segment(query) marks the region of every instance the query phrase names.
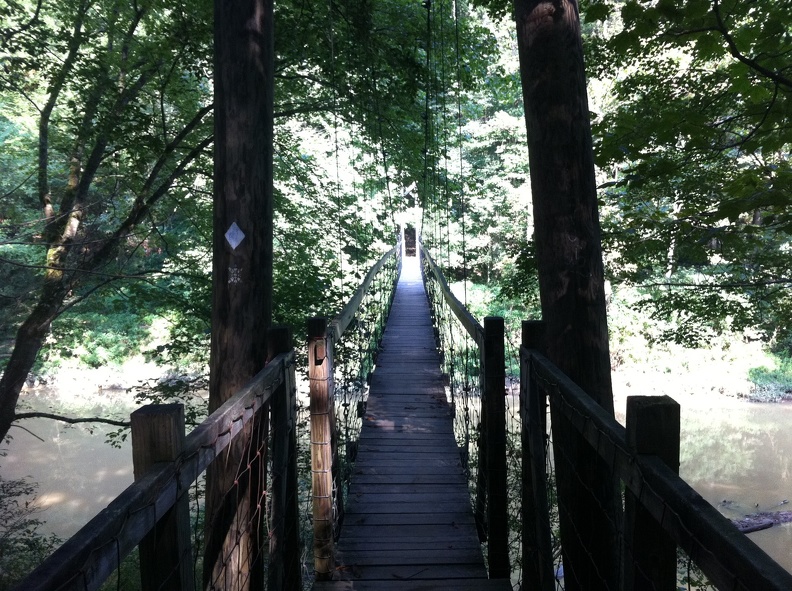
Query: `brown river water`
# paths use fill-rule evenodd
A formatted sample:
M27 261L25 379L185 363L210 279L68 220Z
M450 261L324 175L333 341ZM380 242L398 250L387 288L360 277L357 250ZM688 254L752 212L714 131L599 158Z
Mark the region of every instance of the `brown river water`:
M38 483L37 503L41 510L36 517L46 522L40 531L66 538L73 534L133 482L131 445L127 440L118 449L105 442L107 432L114 431L114 427L95 424L82 424L72 425L52 420L35 418L22 421L25 430L14 428L6 457L0 459L0 473L4 479L26 478L31 482ZM38 390L31 405L33 410L47 411L54 392ZM89 412L81 412L72 416L100 416L103 407L98 405ZM93 395L100 401L108 393L103 392ZM115 402L114 411L124 407L123 403ZM126 407L127 418L131 408Z
M792 505L783 502L792 498L792 404L759 404L722 396L705 397L680 397L682 412L681 475L707 500L732 520L760 510L790 510ZM13 429L13 438L5 458L0 458L0 472L5 479L26 477L39 484L38 503L42 510L37 517L47 522L41 531L55 533L65 539L76 531L132 482L131 450L127 441L119 450L105 443L106 433L113 428L98 426L91 431L86 425L69 426L52 420L25 420L24 427L37 436L21 429ZM792 524L777 526L747 535L788 570L792 571ZM34 406L46 406L47 394L38 392ZM617 416L623 421L624 400L616 399ZM89 396L97 401L106 398L107 391ZM113 408L118 413L127 412L117 400Z
M731 408L682 408L681 476L708 501L719 509L725 516L734 519L760 511L789 510L792 506L787 504L792 498L792 409L789 404L761 404L744 402ZM746 535L788 570L792 572L792 524L786 524Z
M722 396L699 397L681 396L677 399L681 406L681 431L680 476L727 518L736 519L755 512L789 510L792 504L792 470L792 404L763 404ZM786 524L746 535L781 565L792 573L792 524ZM617 418L624 423L624 400L615 402Z

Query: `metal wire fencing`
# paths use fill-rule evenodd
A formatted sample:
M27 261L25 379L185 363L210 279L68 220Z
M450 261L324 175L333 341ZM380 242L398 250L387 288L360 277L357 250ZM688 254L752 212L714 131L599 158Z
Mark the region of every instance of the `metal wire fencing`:
M119 589L162 589L231 588L249 583L281 589L301 589L299 562L299 517L296 510L295 355L290 349L277 355L255 378L185 437L183 406L175 404L149 405L132 414L133 457L136 481L56 551L15 588L20 591ZM232 483L219 497L219 511L207 517L203 474L214 461L233 472ZM229 467L228 458L237 458Z
M318 580L330 579L335 567L334 544L340 534L344 515L344 505L356 456L370 379L392 302L401 264L401 246L400 242L372 267L356 292L338 315L328 324L325 318L317 317L309 320L308 351L308 371L309 379L311 471L314 573Z
M549 591L555 589L647 589L792 589L792 576L760 550L678 476L679 438L679 406L668 397L629 397L625 429L538 351L542 341L523 327L523 345L520 350L523 481L522 494L522 584L526 587ZM591 524L605 521L614 538L603 532L591 537ZM581 465L581 448L600 461ZM605 550L617 558L610 562L600 558Z
M486 560L490 578L509 579L510 571L506 450L505 403L504 325L502 317L485 317L483 327L452 293L442 273L426 250L421 246L424 279L430 304L437 343L447 381L446 393L453 415L454 429L463 469L467 476L478 534Z

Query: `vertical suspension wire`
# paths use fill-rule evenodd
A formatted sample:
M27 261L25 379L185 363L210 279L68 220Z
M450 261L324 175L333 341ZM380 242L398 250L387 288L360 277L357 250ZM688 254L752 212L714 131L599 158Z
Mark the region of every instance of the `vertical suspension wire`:
M445 245L446 267L451 268L451 249L449 197L451 193L449 185L449 148L447 100L448 88L446 70L446 31L445 26L446 0L441 0L439 6L440 66L441 80L440 84L441 112L441 140L443 160L443 170L442 211L438 213L438 217L444 213L445 220ZM456 408L455 360L456 346L453 326L449 322L448 339L449 394L452 408ZM443 254L441 232L440 241L440 253Z
M335 197L338 247L339 283L339 297L342 304L344 300L344 282L342 208L340 177L340 167L338 121L339 102L338 97L336 59L334 13L334 0L328 0L328 6L329 10L328 21L330 29L329 34L329 39L331 62L331 74L332 96L335 173Z
M374 101L377 121L377 130L379 142L379 150L375 152L375 156L380 152L385 183L385 203L386 211L389 215L391 220L392 230L396 230L395 216L391 192L390 175L387 156L387 151L384 137L382 120L383 118L380 99L380 95L378 87L378 78L375 70L372 68L371 75L372 93L374 97ZM369 60L371 64L374 60Z
M334 16L335 4L334 0L328 0L330 33L329 37L331 54L331 78L333 97L333 126L335 170L336 177L335 182L336 220L338 247L339 307L343 305L345 300L344 273L344 240L342 206L340 164L339 117L339 102L337 78L335 21ZM340 393L345 441L349 440L350 375L353 364L350 353L351 347L345 344L337 349L338 361L336 372L340 374ZM339 508L339 501L343 502L343 490L339 490L337 481L333 477L331 486L332 507L333 537L338 535L339 526L337 522L340 516ZM330 404L335 408L338 402L338 389L335 389ZM338 413L334 411L337 430L338 428Z
M438 168L439 164L438 159L438 140L437 121L438 98L443 89L436 86L438 62L437 52L435 50L436 39L433 33L431 40L433 60L430 72L433 90L433 99L432 104L433 108L431 114L432 121L431 134L431 169L430 182L431 190L430 194L432 207L431 211L433 223L433 245L439 244L441 239L437 190ZM434 24L437 20L437 2L431 2L430 6L431 16L432 31L434 34ZM439 57L442 62L442 52ZM440 19L442 23L442 13Z
M442 199L443 207L442 212L438 212L438 218L444 211L445 215L446 237L446 264L449 268L451 264L450 255L450 223L448 203L449 189L449 169L448 165L449 155L447 120L447 98L446 57L445 12L446 0L441 0L439 9L440 59L440 71L441 75L440 94L441 103L440 107L441 113L441 139L443 162L443 184ZM442 232L439 240L442 246Z
M462 89L460 40L459 23L460 19L459 0L452 0L454 16L454 40L455 50L457 134L459 165L459 191L462 238L463 284L463 303L466 309L468 305L467 288L468 274L468 264L466 238L466 218L467 210L465 190L465 180L462 125L461 95ZM469 335L464 334L464 372L463 396L465 412L465 440L466 448L469 449L470 441L470 406L472 395L472 385L470 379L470 353L471 345ZM482 399L479 392L478 401L480 407Z
M377 142L371 142L370 148L373 162L372 166L375 177L379 175L380 157L384 183L371 182L371 192L377 192L382 191L383 212L385 217L390 219L391 231L395 231L396 223L390 181L391 181L386 146L383 129L383 115L379 89L379 78L376 67L376 62L372 47L371 38L367 33L364 44L365 62L369 65L366 71L368 76L368 90L370 97L369 101L373 100L374 108L373 115L375 124L369 125L365 124L365 117L368 112L369 120L372 115L371 111L365 108L365 101L360 99L360 120L364 122L363 128L369 132L365 134L366 138L377 135ZM391 233L390 239L394 238Z
M420 235L424 236L424 231L426 212L425 204L427 203L426 197L428 193L429 182L428 175L430 159L430 141L432 125L432 120L430 104L430 99L432 84L431 69L432 59L432 29L431 25L432 7L431 0L424 0L423 5L427 12L426 29L426 57L425 62L426 80L424 114L424 153L423 176L422 183L423 187L420 195L421 211L421 222Z
M468 265L466 243L466 214L467 210L465 188L465 178L463 154L462 114L461 103L462 82L461 73L461 58L459 24L460 17L459 8L459 0L453 0L454 6L455 48L457 86L456 91L457 123L458 145L460 175L459 184L461 212L462 245L463 257L463 282L464 304L467 309L468 304L467 291Z

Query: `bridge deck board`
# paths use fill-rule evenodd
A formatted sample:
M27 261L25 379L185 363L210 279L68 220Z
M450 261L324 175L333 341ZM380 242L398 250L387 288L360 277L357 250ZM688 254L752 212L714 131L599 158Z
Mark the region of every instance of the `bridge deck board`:
M337 567L333 581L315 582L314 591L414 591L451 589L460 590L504 591L512 589L508 580L488 580L459 454L453 432L452 418L445 394L426 296L415 259L406 259L382 342L382 347L373 376L346 508L345 518L337 548Z

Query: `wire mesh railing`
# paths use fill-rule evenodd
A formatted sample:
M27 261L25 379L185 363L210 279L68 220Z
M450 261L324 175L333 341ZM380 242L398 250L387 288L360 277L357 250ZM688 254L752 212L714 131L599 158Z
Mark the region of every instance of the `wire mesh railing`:
M260 374L184 438L184 407L175 404L149 405L132 414L132 436L136 481L14 589L18 591L125 589L181 590L202 589L303 589L304 551L317 524L322 524L322 491L316 489L316 475L323 472L298 446L310 447L313 453L320 444L312 420L310 438L296 433L308 425L299 418L300 406L296 397L295 356L287 330L279 328L280 336L272 342L288 343L289 351L276 355ZM325 351L336 356L336 371L323 382L332 396L324 409L312 404L309 412L333 417L332 440L327 446L333 453L327 472L332 475L327 496L330 501L330 540L337 536L343 515L343 497L348 486L365 404L367 379L373 367L399 271L400 247L392 249L372 269L348 304L323 332ZM226 479L213 503L214 515L206 515L206 472L214 460ZM324 353L313 340L309 345L311 384L316 381L315 366ZM312 511L299 511L303 500L312 503ZM314 484L305 484L310 473ZM226 465L234 457L235 466Z
M385 254L371 269L351 299L329 325L324 317L310 318L308 325L308 352L310 400L310 442L311 452L314 573L317 580L329 580L335 567L334 546L340 532L344 514L344 504L355 459L367 397L369 382L392 301L401 263L401 242L396 247Z
M496 346L489 342L487 321L481 326L453 295L431 256L422 248L425 281L447 384L446 393L454 413L455 431L463 466L469 477L472 503L491 578L510 576L515 587L544 590L639 590L704 589L792 589L792 577L679 478L679 406L669 398L635 397L628 399L627 428L620 425L538 351L543 345L542 322L523 322L523 342L519 350L519 398L504 390L502 328ZM598 536L583 535L597 521L610 524ZM615 566L599 559L605 552L618 557ZM576 458L587 455L598 460L582 465ZM505 414L504 424L495 436L490 432ZM490 381L493 364L498 364L499 379ZM505 514L505 536L495 521ZM492 494L499 488L491 483L502 483L503 497ZM582 554L566 550L573 545L583 549ZM559 482L559 472L566 474L567 482ZM701 575L691 577L691 566ZM491 355L499 348L497 362ZM559 461L565 470L555 469Z
M523 510L522 559L524 587L546 591L557 589L656 590L714 588L728 590L779 590L792 588L792 575L778 565L679 477L679 405L667 397L629 397L625 429L538 351L542 348L541 323L524 323L521 351L521 409L524 481L521 493ZM580 446L587 446L607 468L606 478L616 482L613 502L622 510L613 526L619 539L573 539L576 544L590 550L582 557L569 555L563 550L570 537L579 537L593 516L581 513L577 500L581 494L590 494L591 479L586 478L585 467L576 466L569 472L573 480L560 487L553 466L554 462L571 462ZM614 545L620 556L618 568L612 572L594 559L596 545ZM690 581L689 566L694 563L709 582ZM596 509L608 515L611 509L601 504ZM560 529L561 519L567 519L568 528Z
M149 405L132 414L132 437L136 481L14 588L19 591L86 591L105 588L169 590L255 588L300 589L302 585L299 564L299 517L296 510L295 359L287 329L275 329L280 335L271 342L288 343L255 378L185 437L183 406L175 404ZM223 494L220 517L203 515L203 475L212 462L223 462L231 445L243 450L232 484ZM200 550L216 547L217 560L209 566ZM202 581L201 571L210 574Z
M482 326L452 293L442 273L426 249L420 245L424 277L444 373L447 377L447 397L453 413L454 428L463 468L468 478L478 533L486 557L490 578L510 578L509 534L508 515L505 410L504 320L498 317L486 317Z

